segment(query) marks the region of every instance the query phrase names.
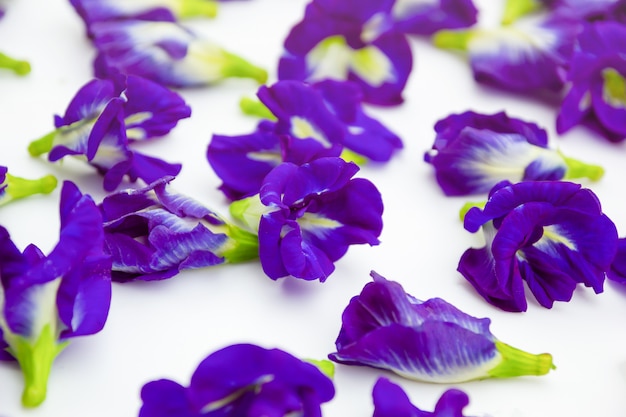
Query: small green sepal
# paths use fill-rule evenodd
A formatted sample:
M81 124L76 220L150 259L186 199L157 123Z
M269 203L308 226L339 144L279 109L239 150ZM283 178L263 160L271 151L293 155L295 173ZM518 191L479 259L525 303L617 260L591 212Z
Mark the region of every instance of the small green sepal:
M435 46L442 49L450 49L463 51L467 51L469 43L474 34L473 30L442 30L435 33L432 38L432 41Z
M557 369L553 362L552 355L547 353L537 354L532 354L513 347L500 341L495 341L496 348L502 357L502 361L494 368L487 372L491 377L502 378L529 375L539 376L547 374L551 370Z
M204 17L213 18L217 16L218 10L218 4L216 1L208 0L181 0L179 9L177 13L179 18L184 19L189 18L200 17Z
M564 155L559 151L559 155L563 158L567 166L567 171L566 171L564 179L570 179L587 178L593 181L599 181L603 176L605 171L601 166L592 164L588 164L573 158L568 157Z
M468 202L463 205L459 212L459 217L462 222L464 221L465 216L469 210L473 208L473 207L477 207L483 210L487 202L485 201L481 201L483 202Z
M260 100L247 97L240 98L239 104L241 111L246 115L252 116L264 119L275 121L277 118Z
M362 155L348 149L344 148L340 156L344 161L349 162L353 162L358 165L361 166L366 165L369 160L368 158Z
M25 179L20 177L16 177L7 173L5 181L6 185L6 194L11 198L7 199L10 201L36 194L48 194L56 188L57 184L57 178L51 175L47 175L38 179Z
M231 77L246 78L250 78L256 81L260 84L265 84L268 77L267 71L264 69L254 65L240 56L231 53L226 51L222 51L224 62L221 71L223 77L227 78Z
M258 250L258 236L237 226L228 224L226 233L232 240L233 244L223 251L221 254L228 263L239 263L257 259L259 255Z
M54 144L54 140L58 133L58 130L54 130L40 138L32 141L28 147L28 151L31 156L36 157L44 154L50 152Z
M542 6L540 2L536 0L507 0L505 6L503 14L501 21L503 25L508 25L513 23L520 18L532 13L536 12L541 10Z
M12 71L16 74L22 76L29 74L31 71L31 67L28 61L16 59L9 56L5 54L0 52L0 68L7 69Z
M315 366L325 375L332 380L335 374L335 366L333 362L329 360L304 359L304 361L310 363Z

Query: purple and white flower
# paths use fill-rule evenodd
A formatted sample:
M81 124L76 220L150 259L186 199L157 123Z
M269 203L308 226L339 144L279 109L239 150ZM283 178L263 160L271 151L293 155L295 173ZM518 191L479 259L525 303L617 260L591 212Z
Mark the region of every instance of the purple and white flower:
M8 203L12 201L36 194L47 194L53 191L57 185L57 181L55 177L51 175L47 175L37 179L27 179L11 175L6 167L0 165L0 206Z
M103 250L103 233L101 216L91 197L82 194L73 183L65 182L61 192L60 210L61 224L59 242L47 257L34 245L29 245L22 253L12 242L6 229L0 227L0 247L2 254L0 261L0 271L2 278L0 288L0 346L6 347L0 353L0 360L16 359L21 366L25 383L22 401L26 407L35 407L45 400L48 376L54 360L73 337L94 334L102 329L107 318L111 295L111 259Z
M141 396L143 403L138 417L198 417L210 415L229 417L252 416L284 416L321 417L321 405L331 400L335 393L332 381L313 364L304 362L284 351L277 349L266 349L252 344L238 344L225 347L211 354L202 361L193 374L189 386L183 386L176 382L168 379L152 381L144 385L141 391Z
M546 131L535 124L510 117L503 112L487 115L469 111L459 114L453 114L435 123L436 136L432 149L425 154L424 159L434 167L437 181L445 194L450 196L486 193L496 184L504 180L515 182L531 180L560 180L564 178L574 178L587 177L596 180L602 177L604 171L600 166L589 165L565 156L559 151L548 146L548 139Z
M492 190L484 208L473 207L465 214L464 225L469 232L476 232L482 227L486 241L484 247L468 249L462 256L457 269L488 302L506 311L525 311L527 307L524 282L542 307L552 308L554 301L570 301L577 284L583 284L598 293L602 292L606 273L610 267L617 249L617 233L615 225L602 211L599 200L593 192L574 183L555 181L529 181L515 184L501 183Z
M329 355L330 360L349 365L362 365L389 370L408 379L439 383L455 383L492 377L510 377L526 375L544 375L554 368L551 354L530 354L499 341L489 330L490 322L489 318L474 318L441 299L437 298L421 301L406 293L399 283L388 280L372 271L373 282L366 284L360 294L352 298L342 315L342 327L335 343L337 351Z
M463 28L473 26L477 21L478 10L471 0L396 0L391 11L395 28L404 33L418 35L431 35L439 30Z

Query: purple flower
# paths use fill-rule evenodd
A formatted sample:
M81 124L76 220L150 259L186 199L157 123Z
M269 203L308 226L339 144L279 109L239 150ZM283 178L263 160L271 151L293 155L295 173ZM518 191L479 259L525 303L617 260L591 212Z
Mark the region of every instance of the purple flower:
M417 0L396 0L391 13L394 20L396 29L405 33L419 35L431 35L437 31L444 29L452 29L468 27L474 25L477 21L478 10L471 0L433 0L429 1Z
M620 238L618 240L616 253L610 268L607 272L607 277L612 280L626 285L626 238Z
M51 192L56 188L57 182L56 177L49 175L36 179L26 179L11 175L6 167L0 165L0 206L15 200L20 199L35 194L47 194Z
M369 103L388 106L400 104L403 100L402 94L412 67L412 51L404 34L394 30L391 15L392 0L349 1L327 0L314 0L307 6L304 18L292 28L284 43L284 53L279 62L278 75L280 80L293 79L313 83L327 79L355 81L363 91L363 100Z
M520 93L559 93L564 86L566 70L573 50L575 37L580 29L580 24L578 20L558 16L526 17L509 24L492 29L476 28L456 31L446 30L435 33L433 40L436 46L467 52L475 81L494 87Z
M541 306L551 308L554 301L569 301L577 285L581 283L598 293L602 292L605 275L611 264L617 248L617 233L614 223L602 212L598 198L589 190L571 182L547 181L536 182L531 181L512 184L503 183L494 187L483 210L475 207L466 212L464 224L467 231L476 232L482 227L486 243L484 247L467 249L459 263L458 270L488 302L506 311L525 311L527 307L524 288L524 281Z
M138 417L196 417L212 415L227 417L254 416L272 416L281 417L291 415L306 417L321 417L321 405L334 397L334 387L332 381L313 365L302 361L284 351L277 349L266 349L250 344L239 344L226 347L211 354L203 360L193 374L189 386L185 387L172 380L164 379L148 382L141 390L142 405Z
M407 395L399 385L395 384L386 378L380 377L376 382L374 386L372 395L375 409L372 417L463 417L463 409L469 402L469 398L465 392L457 389L449 389L443 393L437 403L433 412L424 411L414 406L410 401Z
M140 76L169 87L187 87L202 86L215 83L229 77L251 78L262 84L268 79L266 71L227 51L206 39L200 37L188 29L174 22L158 21L127 20L119 21L94 22L89 29L98 52L94 65L95 75L101 78L109 78L119 73Z
M1 277L0 304L2 308L0 316L0 345L6 346L6 352L0 355L0 359L16 359L22 368L25 384L22 401L26 407L35 407L45 400L47 380L53 361L68 343L70 338L97 333L103 328L108 314L111 295L111 258L103 252L103 234L101 217L95 204L89 196L83 195L73 183L65 182L61 191L60 214L61 226L59 242L49 255L45 256L35 245L29 245L22 254L10 239L8 232L0 226L0 269Z
M68 155L82 156L104 176L104 188L108 191L115 189L126 174L133 183L139 178L148 183L166 175L177 175L181 168L181 164L170 164L155 158L144 155L130 149L130 142L166 135L176 125L179 120L190 116L191 109L178 94L148 80L134 76L127 76L123 84L107 80L93 80L84 85L72 99L63 117L55 116L55 130L30 144L29 151L34 157L48 152L48 160L54 162Z
M475 318L459 310L442 299L437 298L421 301L406 293L399 283L388 280L372 271L373 281L365 285L360 295L353 297L343 313L341 330L335 343L338 351L329 355L330 360L349 365L362 365L389 370L403 377L427 382L450 383L493 377L509 377L525 375L544 375L554 368L551 355L547 354L534 355L515 348L496 339L489 330L490 322L488 318Z
M567 74L568 91L562 102L556 125L558 133L564 133L576 125L581 124L599 133L612 142L622 142L626 137L626 26L613 22L599 22L586 25L578 38L576 50L572 58L570 70Z
M300 166L290 163L284 163L273 169L264 179L259 195L231 203L231 214L254 231L258 230L260 260L264 271L270 278L275 279L289 275L307 280L319 280L323 282L334 270L334 263L344 255L350 245L366 243L372 245L379 244L378 237L382 230L382 216L383 206L380 194L374 185L366 179L352 178L359 168L353 163L348 163L339 158L327 157Z
M105 250L113 257L112 276L115 281L144 280L154 280L170 278L182 270L206 267L227 262L240 262L258 257L258 245L256 236L227 223L216 214L189 197L174 192L167 187L173 177L165 177L140 190L126 190L107 196L100 205L104 221L105 241Z
M437 181L445 194L450 196L480 193L486 193L496 184L504 180L515 182L530 180L559 180L565 177L572 178L588 177L597 180L604 174L601 167L586 164L563 155L558 151L548 147L548 140L546 132L535 124L508 117L503 111L489 116L469 111L461 114L453 114L435 123L436 136L432 149L425 154L424 160L433 165Z
M626 22L626 0L595 0L591 1L587 0L541 0L553 13L570 16L578 19L590 21L609 20L614 20L621 21L622 23Z

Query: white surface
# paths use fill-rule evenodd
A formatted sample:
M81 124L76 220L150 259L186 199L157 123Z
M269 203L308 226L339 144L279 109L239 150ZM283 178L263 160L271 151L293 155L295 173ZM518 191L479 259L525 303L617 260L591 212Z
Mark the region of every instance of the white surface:
M546 376L472 382L456 385L471 395L466 414L500 417L622 416L626 407L626 351L623 346L626 311L626 291L609 282L600 296L581 288L570 303L558 303L549 311L530 301L528 312L522 314L506 313L488 305L455 270L464 249L481 244L481 237L464 231L457 212L467 198L446 198L436 185L431 167L422 161L423 152L433 144L433 123L449 114L470 109L488 114L505 109L509 115L536 122L547 129L555 142L568 155L604 165L607 174L600 182L589 184L620 231L626 227L624 184L626 169L624 144L613 145L579 128L560 138L554 133L555 108L533 100L486 89L473 83L468 65L459 56L433 49L425 40L413 41L415 65L402 106L392 109L369 109L404 139L405 149L386 166L364 168L358 175L371 179L381 190L385 204L383 240L379 247L355 246L337 264L336 272L323 284L285 279L275 282L265 277L259 264L229 265L184 272L168 281L114 285L110 315L104 330L97 335L74 339L56 361L50 377L47 401L36 410L24 410L20 404L22 377L16 364L0 363L0 417L136 416L140 407L139 390L148 381L164 377L186 384L198 363L210 352L235 342L252 342L267 347L279 347L299 357L322 358L333 351L344 308L369 280L370 269L402 283L406 291L419 298L442 297L473 316L492 318L492 331L500 340L534 353L551 352L558 369ZM104 196L100 179L90 168L72 160L56 165L27 155L27 143L53 129L52 114L62 113L77 89L91 78L91 60L95 52L85 36L82 23L65 0L8 0L6 17L0 21L0 51L29 59L34 70L25 79L0 72L0 164L8 166L11 174L32 178L49 173L75 182L98 202ZM237 104L240 97L257 91L252 82L236 80L208 88L181 92L193 108L192 118L182 121L168 137L142 146L142 152L185 164L173 187L226 214L227 202L216 188L220 183L205 160L205 151L212 134L244 134L254 129L255 121L240 114ZM267 68L272 82L286 32L303 14L305 0L254 0L223 4L217 20L194 22L194 26L222 45ZM371 390L378 376L385 375L400 383L418 407L431 411L436 400L448 386L407 381L373 369L337 365L335 399L324 407L325 416L358 417L372 415ZM58 190L48 196L31 197L0 209L0 223L8 228L20 249L33 242L47 253L58 240Z

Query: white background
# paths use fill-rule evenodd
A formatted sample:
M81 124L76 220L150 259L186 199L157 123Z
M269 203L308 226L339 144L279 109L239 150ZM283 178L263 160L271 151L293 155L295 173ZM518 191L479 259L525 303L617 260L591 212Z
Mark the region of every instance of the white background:
M492 331L500 340L533 353L552 352L557 369L546 376L470 382L456 385L471 395L466 414L500 417L623 416L626 408L626 350L623 345L626 315L626 289L607 281L603 295L580 287L570 303L558 303L549 311L530 300L527 313L504 313L484 302L456 270L459 257L467 247L482 245L481 236L464 231L457 212L467 198L445 198L434 180L432 169L421 158L434 139L433 124L447 115L468 110L489 113L505 110L512 116L535 122L547 129L553 141L567 155L605 166L606 176L598 183L583 183L595 191L620 232L626 228L624 185L626 169L624 144L611 144L580 127L559 138L554 131L556 106L475 85L464 57L432 48L426 40L413 40L414 69L405 93L406 103L393 109L367 108L404 139L405 147L387 166L365 166L358 175L371 179L382 192L385 207L382 245L352 247L326 283L267 279L258 263L224 266L184 272L170 280L148 283L114 284L110 315L104 330L96 335L74 339L53 365L46 402L34 411L21 408L22 376L16 364L0 363L0 417L90 416L136 416L140 407L139 390L145 382L165 377L187 384L195 367L208 354L231 343L252 342L265 347L279 347L299 357L322 358L334 350L334 341L341 326L341 314L351 297L359 293L373 270L402 284L407 292L421 299L442 297L473 316L492 318ZM99 176L89 167L71 159L53 166L42 158L31 158L26 151L28 143L53 129L52 114L61 114L79 87L90 79L94 49L84 35L84 25L65 0L3 0L8 12L0 22L0 50L30 60L33 70L29 76L22 78L0 71L0 165L8 166L11 174L32 178L52 173L61 180L70 179L98 202L104 197ZM143 145L140 151L174 162L183 162L183 170L172 186L226 215L228 203L216 188L220 183L204 158L211 134L244 134L253 131L256 121L240 114L237 103L242 96L254 96L257 86L249 80L230 80L219 85L181 92L194 111L168 137ZM273 83L284 39L290 27L303 16L305 0L252 0L224 3L216 20L195 20L193 27L228 49L266 68ZM359 417L372 415L371 388L381 374L401 384L417 406L430 411L446 386L404 380L379 370L337 365L335 399L324 407L324 416ZM58 240L58 188L51 195L34 197L0 208L0 221L21 249L33 242L47 254ZM484 0L482 21L497 18L497 2Z

